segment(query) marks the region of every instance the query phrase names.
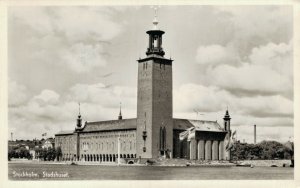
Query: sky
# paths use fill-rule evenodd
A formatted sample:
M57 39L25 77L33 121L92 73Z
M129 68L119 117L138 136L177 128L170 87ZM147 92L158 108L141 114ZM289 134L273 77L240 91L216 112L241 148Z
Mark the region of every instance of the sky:
M149 6L113 6L19 7L15 6L8 9L8 74L9 78L8 89L9 116L8 135L13 131L14 139L26 139L41 138L44 132L49 137L62 130L74 130L78 113L78 103L81 102L81 114L84 121L96 121L117 119L121 101L123 118L135 118L137 105L137 59L145 57L148 39L146 31L151 29L155 11ZM231 129L237 131L237 139L253 144L253 125L257 124L257 141L268 140L287 141L293 136L293 10L291 6L253 6L161 6L158 12L159 29L165 31L163 38L163 48L166 53L165 57L174 59L173 66L173 118L197 119L218 121L223 127L223 118L227 107L231 116Z

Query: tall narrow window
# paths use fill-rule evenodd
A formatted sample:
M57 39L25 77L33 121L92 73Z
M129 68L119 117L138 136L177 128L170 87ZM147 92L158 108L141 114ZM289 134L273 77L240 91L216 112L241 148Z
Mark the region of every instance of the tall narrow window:
M163 150L165 150L166 146L166 130L164 126L163 128Z
M159 136L160 140L159 138L160 149L162 152L163 148L163 131L161 130L163 130L161 126L160 128L160 138Z

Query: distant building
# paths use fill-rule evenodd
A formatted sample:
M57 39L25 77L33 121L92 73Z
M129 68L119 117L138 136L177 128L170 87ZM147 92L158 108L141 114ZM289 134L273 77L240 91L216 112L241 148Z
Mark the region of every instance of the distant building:
M42 148L45 149L54 148L55 144L55 139L50 138L45 140L42 142Z
M147 31L149 38L149 43L146 53L147 57L138 60L138 86L137 109L137 118L131 119L122 119L121 109L117 120L90 122L86 122L83 126L80 111L79 113L75 130L60 132L55 135L55 146L62 148L62 160L78 160L83 161L112 162L116 161L118 154L118 137L120 137L120 158L140 158L147 159L163 157L168 158L183 158L199 160L230 160L230 152L226 150L225 137L230 139L230 121L231 119L227 109L224 119L224 127L222 127L215 121L180 119L173 118L172 68L173 60L164 58L165 53L162 47L162 36L165 32L156 28L158 23L156 19L153 21L154 29ZM179 134L190 128L194 128L195 132L195 136L189 139L179 140Z
M32 157L33 161L34 160L38 157L36 155L36 151L34 149L30 149L29 152Z

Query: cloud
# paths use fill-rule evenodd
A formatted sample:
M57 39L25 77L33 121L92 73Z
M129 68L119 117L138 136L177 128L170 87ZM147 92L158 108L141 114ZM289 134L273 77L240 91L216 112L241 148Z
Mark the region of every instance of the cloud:
M280 44L269 43L263 46L259 46L252 49L252 52L249 56L250 62L255 65L259 65L267 67L275 71L279 74L284 76L288 78L292 84L293 78L293 45L292 40L288 42L290 43L278 43Z
M9 107L9 132L18 130L18 136L24 138L32 138L32 136L41 134L45 132L49 133L48 135L54 134L61 130L73 130L74 128L78 112L78 102L81 102L81 113L84 121L96 121L113 119L117 119L119 112L119 103L122 102L122 112L124 118L132 118L136 117L136 89L122 86L116 86L108 88L102 83L95 84L79 84L75 85L68 90L68 92L61 96L55 91L47 89L42 91L38 94L30 98L21 106ZM40 130L38 131L31 131L31 129ZM19 92L16 89L15 92Z
M230 64L235 63L238 59L231 49L218 45L214 44L216 45L203 46L199 46L197 50L196 59L197 63L206 65L210 66L214 66L214 65L227 63Z
M212 70L209 74L211 77L211 84L230 90L233 92L256 92L257 95L262 94L268 94L286 93L291 91L293 86L289 79L281 75L277 72L267 67L262 66L250 65L246 64L241 67L234 67L226 65L219 66Z
M36 102L40 104L41 105L50 104L53 105L51 104L56 104L60 101L59 100L60 95L55 92L51 90L43 90L40 94L34 97L33 97L32 101L29 102Z
M225 108L227 100L223 97L229 95L228 92L224 91L225 90L221 91L217 88L215 87L206 87L201 85L193 84L186 84L181 86L178 90L174 90L174 111L180 112L189 111L193 111L193 109L198 109L201 111L207 112L218 111Z
M39 7L29 7L25 8L21 7L11 7L8 13L14 17L9 17L15 19L16 19L17 22L25 25L29 27L39 34L41 35L48 34L52 34L54 31L53 23L52 22L50 18L49 20L49 9L44 7L43 8Z
M26 30L21 34L27 37L22 38L22 45L19 54L24 56L27 61L36 62L39 66L47 64L50 66L64 67L63 64L67 65L72 72L79 73L84 73L100 67L104 67L107 63L107 54L105 50L108 46L110 41L119 35L123 30L123 23L118 23L114 21L112 12L118 10L112 9L84 7L27 7L26 9L15 7L10 9L10 23L14 24L22 30Z
M65 37L70 41L77 42L84 41L88 39L97 41L101 40L106 41L110 40L119 34L122 30L121 25L116 23L113 21L110 13L107 9L99 7L98 8L84 7L27 7L26 9L19 7L14 7L9 9L11 13L19 22L28 26L40 35L44 35L61 34Z
M242 8L234 6L219 6L215 9L222 13L227 13L226 19L233 35L230 41L231 45L235 46L241 57L243 59L245 55L249 54L253 47L257 46L264 45L271 42L276 43L286 42L290 40L293 32L292 21L293 23L292 14L292 6L247 6ZM224 30L227 28L223 28Z
M274 95L281 94L291 99L293 95L293 71L292 48L292 42L288 44L282 43L278 44L270 43L266 45L253 48L248 62L239 62L239 65L235 66L231 64L220 64L206 71L206 76L209 83L221 88L225 89L237 95ZM227 62L225 58L223 62Z
M15 81L13 81L9 79L8 86L8 103L9 107L22 105L27 102L27 101L30 97L30 93L26 87L26 86L19 84Z
M195 84L185 84L174 90L174 98L173 102L174 106L173 118L179 118L198 119L214 121L216 120L223 127L223 119L227 105L229 108L229 112L231 116L231 125L232 130L237 130L238 134L238 137L242 142L244 138L246 142L253 142L253 129L252 127L255 123L259 128L259 132L257 138L258 142L264 140L276 140L282 142L286 142L293 134L294 121L293 116L293 101L280 95L250 96L237 96L226 90L211 86L206 86ZM194 112L195 109L198 113Z
M108 87L104 84L102 83L99 83L95 84L77 84L70 88L68 96L67 95L68 100L72 100L77 101L89 103L98 104L104 107L109 108L118 108L120 101L127 108L135 109L136 107L136 97L137 95L136 88L133 88L125 86L120 86Z
M109 11L108 11L103 8L99 8L95 9L96 8L82 7L75 7L73 8L60 8L56 9L55 15L58 19L56 23L57 29L59 31L63 31L69 40L76 41L80 41L88 39L92 39L96 41L106 41L110 40L119 34L122 30L120 25L112 21L112 19Z
M257 118L266 117L264 118L282 117L293 118L293 101L279 95L270 96L242 97L238 97L227 91L216 87L208 87L200 85L194 84L185 84L178 89L174 91L174 109L175 113L192 112L195 108L201 112L206 113L225 111L227 105L231 110L236 111L237 114L244 116L250 116L252 119ZM266 126L271 126L272 124L268 125L264 124Z
M103 52L103 46L98 44L94 45L87 45L80 43L76 43L76 44L72 46L68 49L64 49L61 53L61 57L63 62L64 62L74 71L79 73L84 72L88 72L94 69L94 68L101 67L105 66L107 63L105 59L102 54Z

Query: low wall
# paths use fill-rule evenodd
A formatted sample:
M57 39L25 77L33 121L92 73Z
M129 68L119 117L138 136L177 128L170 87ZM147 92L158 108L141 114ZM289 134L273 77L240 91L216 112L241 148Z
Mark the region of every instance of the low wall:
M236 162L244 164L251 164L255 166L268 166L275 165L279 167L282 167L284 163L287 167L288 166L291 164L291 160L239 160Z
M29 161L27 158L12 158L9 160L14 161L26 161L24 162Z

